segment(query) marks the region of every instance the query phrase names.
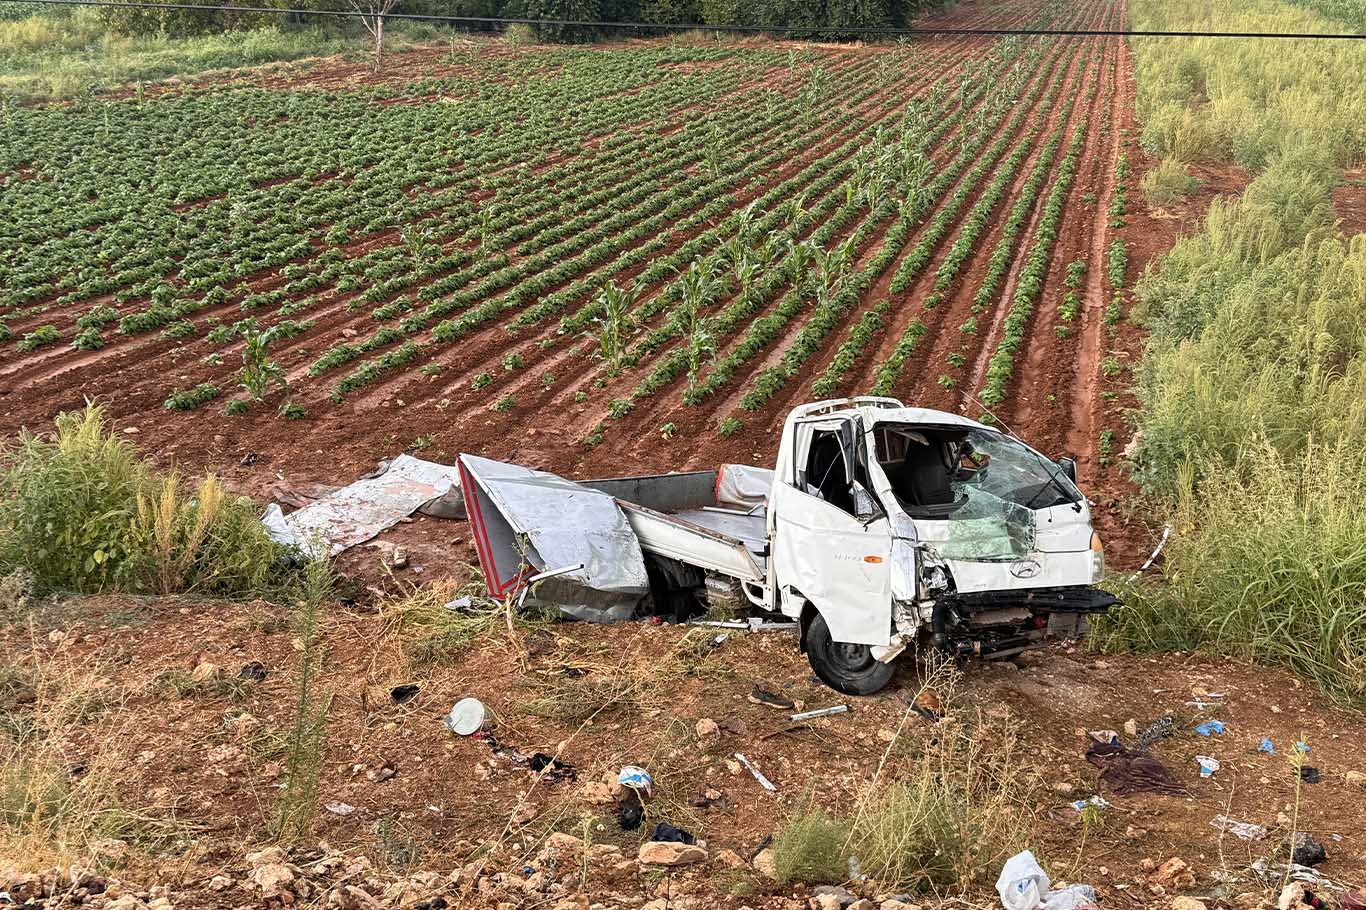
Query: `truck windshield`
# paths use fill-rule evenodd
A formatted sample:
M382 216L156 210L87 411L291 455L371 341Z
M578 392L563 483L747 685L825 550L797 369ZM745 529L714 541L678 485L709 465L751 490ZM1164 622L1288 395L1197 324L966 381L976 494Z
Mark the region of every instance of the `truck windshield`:
M1077 502L1083 497L1058 465L1009 436L989 431L973 430L968 432L957 450L956 482L991 494L1004 501L1030 509L1043 509Z
M1031 511L1078 502L1082 496L1058 465L1009 436L991 430L913 425L881 424L875 430L878 459L900 501L921 517L951 517L970 494L977 499L989 498Z
M1057 465L1015 439L994 431L954 427L883 424L875 428L878 460L899 503L911 518L944 522L940 550L948 559L999 560L1022 558L1034 550L1037 510L1078 502L1082 496Z

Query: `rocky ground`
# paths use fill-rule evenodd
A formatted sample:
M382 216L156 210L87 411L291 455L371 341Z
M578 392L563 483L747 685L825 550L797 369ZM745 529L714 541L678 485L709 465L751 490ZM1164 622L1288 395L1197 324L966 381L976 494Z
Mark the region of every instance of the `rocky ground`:
M967 663L950 679L930 679L943 705L926 712L924 668L907 663L886 692L853 701L851 713L793 724L785 711L749 700L756 684L808 710L847 701L817 683L789 635L657 625L522 624L510 634L500 615L482 625L472 642L430 623L414 599L362 597L325 607L310 688L326 709L304 824L292 837L278 834L281 796L289 779L304 648L290 607L172 598L101 597L34 605L6 613L0 719L23 748L7 751L6 786L13 792L21 759L48 773L87 814L41 818L7 791L0 885L17 905L155 910L279 906L589 910L739 907L819 910L1000 905L993 888L1003 857L990 857L954 884L928 889L855 878L831 890L773 881L771 840L808 799L844 818L870 785L902 779L942 741L965 731L1018 757L1011 826L1058 882L1090 884L1106 907L1272 907L1280 892L1287 834L1304 832L1325 849L1314 873L1346 888L1365 885L1366 719L1282 672L1200 655L1102 656L1065 642L1007 663ZM1173 732L1151 748L1180 792L1119 794L1084 757L1095 731L1114 730L1125 742L1166 714ZM655 780L639 829L622 830L617 772L626 764L644 767ZM441 723L454 702L475 695L490 709L495 743L457 736ZM687 830L697 844L651 842L660 821ZM774 783L771 793L736 759L738 751ZM1246 840L1217 816L1258 826ZM1219 771L1202 778L1197 756L1217 758ZM1225 732L1201 737L1194 727L1216 718ZM414 591L414 577L389 579L391 590ZM439 599L466 589L451 581L432 595ZM1297 780L1296 761L1316 771Z

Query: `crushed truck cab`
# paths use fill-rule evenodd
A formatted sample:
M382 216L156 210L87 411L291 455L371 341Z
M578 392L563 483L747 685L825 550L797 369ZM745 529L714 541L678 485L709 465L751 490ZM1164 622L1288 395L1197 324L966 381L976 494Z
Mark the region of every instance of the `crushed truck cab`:
M1077 488L1067 463L1057 464L1006 433L955 414L905 406L892 398L857 398L799 406L786 419L766 514L770 553L766 577L775 609L801 622L803 643L818 677L848 694L868 694L891 679L890 659L919 641L960 653L997 654L1027 645L1055 614L1075 614L1107 610L1117 600L1093 587L1104 576L1103 549L1091 525L1089 504Z
M491 591L548 600L578 618L609 622L634 615L642 603L684 619L689 605L715 591L733 590L761 609L797 620L802 644L818 677L846 694L871 694L889 682L893 660L907 649L930 646L958 654L1006 656L1054 631L1080 632L1084 614L1107 610L1118 601L1095 587L1104 574L1103 550L1069 460L1056 463L1012 436L956 414L906 406L893 398L862 397L802 405L787 416L774 469L732 466L706 471L574 483L544 472L461 455L461 488Z

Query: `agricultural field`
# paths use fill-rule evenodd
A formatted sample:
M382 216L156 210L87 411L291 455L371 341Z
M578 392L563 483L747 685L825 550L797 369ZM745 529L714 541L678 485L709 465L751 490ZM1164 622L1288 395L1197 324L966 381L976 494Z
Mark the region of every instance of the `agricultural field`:
M407 447L441 459L465 451L532 462L575 476L771 459L784 412L799 400L870 392L1000 420L1054 454L1080 454L1084 482L1108 496L1123 484L1107 475L1127 432L1120 415L1129 355L1124 288L1137 271L1124 237L1132 90L1128 49L1119 40L958 38L882 48L652 40L597 48L524 48L463 41L398 55L381 78L346 64L191 85L135 87L118 97L59 106L8 108L0 149L0 289L0 429L10 432L96 398L145 449L182 463L233 472L248 451L260 455L258 473L337 483ZM954 24L1123 26L1123 4L1014 1Z
M1272 910L1309 834L1331 907L1363 880L1366 707L1366 472L1359 454L1366 413L1366 42L960 35L862 44L692 33L573 45L536 43L534 29L469 35L411 24L377 71L346 27L257 23L248 31L121 33L83 11L0 14L0 903L120 910L313 906L339 910L706 910L915 910L1001 906L995 883L1007 858L1030 848L1059 884L1091 884L1103 907ZM1078 639L949 662L931 647L899 660L888 687L828 716L792 721L790 712L837 705L789 633L741 629L745 607L718 595L706 615L727 629L663 622L577 623L489 598L468 524L416 513L331 560L301 557L272 540L259 517L267 501L296 508L404 451L447 464L464 451L582 478L772 461L785 415L799 402L879 394L1005 426L1052 456L1075 455L1110 570L1102 585L1124 600ZM1362 24L1356 0L958 0L924 21L958 27L1337 32ZM924 10L927 3L728 4L693 4L719 16ZM489 709L492 726L465 738L443 723L456 700L474 695ZM675 867L650 859L660 821L697 835ZM654 776L643 803L618 783L632 764ZM568 0L536 9L607 10L613 4ZM1135 753L1106 753L1120 729Z

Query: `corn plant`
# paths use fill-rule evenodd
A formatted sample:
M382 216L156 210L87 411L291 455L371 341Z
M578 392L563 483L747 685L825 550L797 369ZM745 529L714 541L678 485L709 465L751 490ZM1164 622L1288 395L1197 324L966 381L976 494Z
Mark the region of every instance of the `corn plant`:
M609 375L618 375L628 339L634 328L634 319L632 312L640 295L639 284L623 290L613 282L607 282L599 291L598 302L602 315L594 320L596 327L595 335L598 343L597 355L603 362Z
M239 384L253 400L261 401L268 393L272 385L278 385L282 390L287 388L284 369L269 357L269 345L273 339L271 333L262 330L255 319L244 320L238 332L244 343L242 354L242 368L239 374Z

